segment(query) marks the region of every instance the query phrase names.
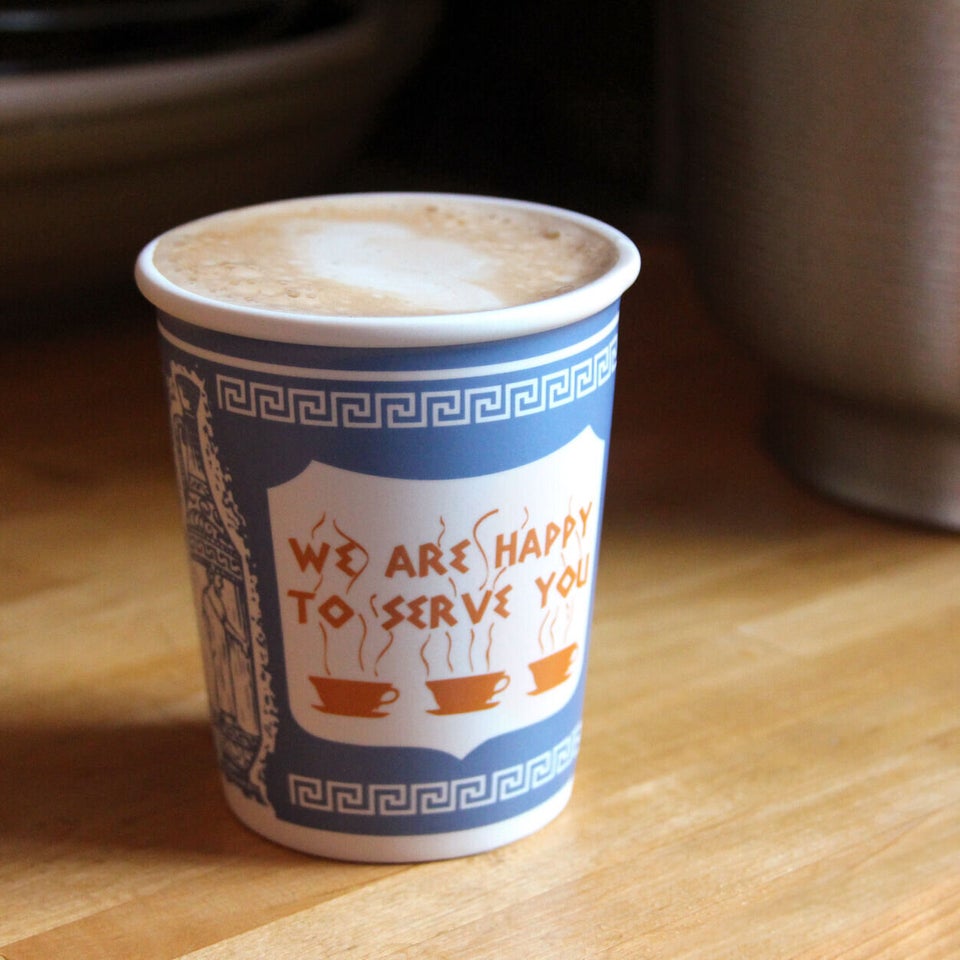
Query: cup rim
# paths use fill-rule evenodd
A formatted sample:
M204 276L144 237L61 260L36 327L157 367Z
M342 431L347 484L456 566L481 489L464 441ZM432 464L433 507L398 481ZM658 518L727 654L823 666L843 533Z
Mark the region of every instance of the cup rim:
M475 194L423 191L371 191L285 199L239 209L264 210L329 197L347 201L351 198L429 200L489 204L542 213L570 221L607 238L616 250L616 260L604 274L573 290L530 303L472 312L406 316L346 317L319 314L313 315L229 303L186 290L169 281L155 266L152 258L157 245L171 230L160 235L145 246L136 260L135 279L142 294L161 312L212 331L260 340L310 346L377 347L445 346L502 340L548 331L594 315L616 302L638 276L641 256L634 243L618 229L588 215L537 202ZM219 213L180 226L199 224L223 215Z

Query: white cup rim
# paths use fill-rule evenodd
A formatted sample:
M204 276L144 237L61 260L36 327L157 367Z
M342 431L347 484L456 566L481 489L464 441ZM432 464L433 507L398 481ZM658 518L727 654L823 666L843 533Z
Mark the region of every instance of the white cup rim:
M640 254L632 241L616 228L587 215L540 203L487 196L436 192L391 192L339 194L337 198L428 199L492 204L548 214L579 225L608 239L616 251L616 260L604 274L574 290L534 302L478 312L411 316L345 317L299 313L234 304L187 291L168 280L156 267L152 256L164 233L143 248L136 262L136 281L144 297L162 312L205 329L238 336L283 343L345 347L393 347L444 346L501 340L549 331L594 315L615 303L636 278L640 268ZM260 209L297 204L313 198L299 198L256 205Z

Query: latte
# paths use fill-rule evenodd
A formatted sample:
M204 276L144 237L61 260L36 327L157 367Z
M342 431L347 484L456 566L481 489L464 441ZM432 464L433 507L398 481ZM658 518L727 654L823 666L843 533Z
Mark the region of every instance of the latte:
M412 194L363 194L300 199L229 211L176 228L160 238L152 252L153 267L170 283L189 293L224 304L321 317L408 317L481 312L541 301L582 287L607 273L618 259L618 249L608 236L575 219L554 214L547 208L463 196Z

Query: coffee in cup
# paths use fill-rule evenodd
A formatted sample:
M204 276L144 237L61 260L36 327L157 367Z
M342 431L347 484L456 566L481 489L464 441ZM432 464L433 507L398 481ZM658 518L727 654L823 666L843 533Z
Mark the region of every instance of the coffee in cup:
M218 214L174 229L146 247L137 262L138 283L157 309L174 449L215 740L227 804L245 824L269 838L307 852L351 860L400 861L459 856L522 838L558 815L570 796L579 744L618 341L619 298L640 269L636 247L618 231L583 215L518 201L437 194L380 194L298 199ZM565 652L541 664L553 629L562 634Z
M616 247L602 234L545 210L496 205L462 197L360 195L289 201L220 214L171 232L157 244L152 264L172 283L202 297L241 306L311 315L347 317L452 314L498 309L543 300L580 287L603 275L616 261Z

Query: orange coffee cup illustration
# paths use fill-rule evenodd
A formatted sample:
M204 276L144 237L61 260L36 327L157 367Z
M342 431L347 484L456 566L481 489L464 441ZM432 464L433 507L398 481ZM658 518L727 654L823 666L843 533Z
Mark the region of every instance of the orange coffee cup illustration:
M320 705L313 704L314 709L324 713L358 717L386 717L389 712L379 709L394 702L399 698L400 692L391 683L318 676L309 677L322 702Z
M577 646L572 644L528 664L534 678L535 690L529 691L530 695L536 695L547 691L559 685L569 678L572 658Z
M492 698L509 687L510 677L503 671L426 681L438 705L437 709L432 709L427 712L440 715L449 714L460 714L491 709L500 703Z

